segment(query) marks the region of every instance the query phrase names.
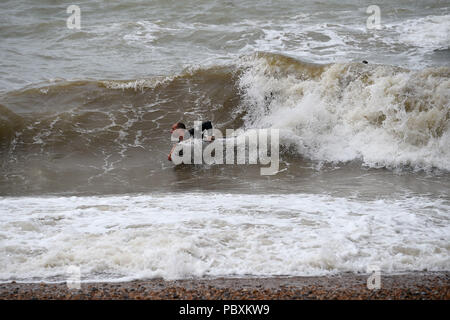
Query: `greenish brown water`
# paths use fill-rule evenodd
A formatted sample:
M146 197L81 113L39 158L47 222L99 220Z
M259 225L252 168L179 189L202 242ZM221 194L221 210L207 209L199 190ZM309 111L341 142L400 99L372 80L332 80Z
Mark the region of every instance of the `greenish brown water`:
M381 14L380 29L367 29L369 1L349 1L80 1L81 30L67 29L67 3L44 1L1 1L0 12L0 281L62 281L68 277L68 267L79 267L83 281L110 281L162 277L167 278L299 275L319 275L344 272L367 272L368 266L376 265L385 273L449 270L450 132L449 5L443 1L378 1ZM175 165L166 159L171 146L170 125L179 120L191 127L196 120L212 120L215 129L280 130L280 163L277 175L261 176L261 165Z

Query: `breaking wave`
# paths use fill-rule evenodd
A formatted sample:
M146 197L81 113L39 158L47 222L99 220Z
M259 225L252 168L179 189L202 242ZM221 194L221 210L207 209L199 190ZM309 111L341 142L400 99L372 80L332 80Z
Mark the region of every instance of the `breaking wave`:
M281 128L282 151L289 160L304 159L325 163L362 162L364 166L376 168L428 170L450 170L450 134L449 129L450 107L450 67L440 67L413 71L397 67L353 62L321 65L306 63L280 54L258 53L250 56L241 57L235 64L186 70L177 75L147 79L126 80L74 81L57 80L4 94L0 97L0 143L3 177L2 185L10 187L16 183L23 184L35 175L49 185L63 172L76 170L75 177L91 182L114 173L120 181L130 183L129 170L136 169L133 177L140 176L139 169L145 162L147 170L159 171L165 167L167 152L170 147L169 130L171 124L180 120L189 124L196 120L210 119L217 129ZM39 169L29 171L38 165ZM44 169L48 171L43 179Z
M446 67L425 69L420 71L411 71L391 66L356 63L331 64L324 66L307 65L289 58L259 53L255 58L246 60L243 64L246 68L238 83L243 93L243 107L247 111L244 118L246 127L268 128L267 127L283 129L283 143L293 147L299 154L318 161L343 162L361 159L366 166L374 167L400 168L405 166L420 169L436 168L450 170L450 134L449 129L450 107L450 68Z

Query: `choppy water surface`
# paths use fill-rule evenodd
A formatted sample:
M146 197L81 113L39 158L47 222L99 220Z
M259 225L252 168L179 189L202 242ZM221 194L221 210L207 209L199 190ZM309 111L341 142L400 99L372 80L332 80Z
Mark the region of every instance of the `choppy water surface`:
M444 1L401 1L377 2L381 12L380 29L366 28L368 1L133 1L87 1L77 3L81 10L81 30L71 30L66 27L67 5L48 1L3 1L0 5L0 257L0 280L64 280L67 266L80 266L83 280L111 280L152 277L310 275L347 271L364 272L368 265L378 264L385 273L418 270L449 270L450 110L450 7ZM169 131L172 123L181 120L189 125L202 118L212 120L216 129L280 129L280 168L275 176L260 176L260 165L186 165L176 167L166 159L171 146Z

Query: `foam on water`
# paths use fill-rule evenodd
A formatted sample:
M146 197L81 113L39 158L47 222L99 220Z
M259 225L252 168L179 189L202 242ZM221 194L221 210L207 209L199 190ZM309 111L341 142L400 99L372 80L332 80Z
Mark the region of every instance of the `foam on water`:
M369 265L379 265L383 273L422 270L449 270L449 207L450 133L449 6L442 1L380 2L381 27L370 31L366 26L368 1L346 0L321 2L305 0L300 7L294 0L266 1L255 7L252 1L141 2L131 0L121 4L94 0L81 2L82 30L66 29L66 5L50 1L46 3L5 0L0 5L4 18L0 23L1 72L0 83L0 146L1 150L0 199L0 281L65 281L68 266L79 266L84 281L231 276L318 275L348 271L364 273ZM167 160L170 126L181 119L188 125L198 119L210 119L219 129L281 128L282 173L266 181L249 166L173 167ZM396 169L392 171L360 168L360 160L366 167ZM236 195L240 191L265 193ZM82 195L86 197L64 197L55 195ZM368 60L368 65L353 62ZM307 64L301 61L331 64ZM123 195L140 192L146 195ZM202 190L207 193L186 193Z
M144 89L153 88L160 84L164 83L168 81L172 80L172 77L156 77L149 79L140 79L128 81L125 80L121 81L107 80L101 81L102 85L109 89L123 89L121 90L129 89L133 89L136 91L143 91Z
M377 265L385 272L398 272L416 270L448 270L450 266L448 213L450 208L447 200L413 196L406 196L400 199L364 201L348 198L337 198L325 195L290 194L265 196L205 193L193 194L138 195L95 197L41 197L1 198L0 267L2 281L43 279L49 281L61 281L67 278L66 270L70 266L80 266L83 281L120 280L162 277L168 279L207 276L229 276L320 275L344 271L365 272L368 265Z
M390 25L388 26L397 30L399 41L411 46L419 47L431 51L438 49L446 49L450 47L450 15L443 15L439 16L428 16L423 18L411 19L403 22Z
M411 71L382 65L344 64L331 64L313 76L306 74L306 67L296 69L295 65L284 66L282 60L275 60L271 55L260 55L243 61L243 65L247 68L240 79L240 86L245 96L246 126L260 128L272 127L282 129L282 142L287 145L294 146L299 154L315 160L334 162L345 162L355 160L362 160L366 166L375 167L428 169L435 168L450 170L450 129L449 125L450 111L450 84L448 68L427 69L420 71Z
M84 1L79 4L83 13L81 30L66 29L66 6L58 3L31 3L27 1L5 0L0 3L0 8L5 18L0 23L1 66L0 91L16 90L50 78L79 79L129 79L174 74L188 66L202 64L206 61L213 63L232 60L241 54L251 54L257 51L267 51L292 55L313 62L334 62L366 60L409 67L447 65L448 61L437 55L427 54L437 48L448 47L449 7L442 1L382 1L376 4L381 8L381 27L375 30L368 29L366 23L369 16L366 11L371 2L356 0L318 2L313 0L304 0L301 5L292 0L265 1L256 8L253 2L194 1L189 3L156 1L151 3L129 0L125 6L98 0Z

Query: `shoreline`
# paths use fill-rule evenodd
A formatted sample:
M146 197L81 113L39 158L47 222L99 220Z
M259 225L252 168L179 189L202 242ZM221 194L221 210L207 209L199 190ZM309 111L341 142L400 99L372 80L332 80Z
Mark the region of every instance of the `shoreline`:
M256 278L227 278L170 280L156 279L137 280L125 282L91 282L81 283L81 289L69 289L65 283L19 283L13 282L0 284L0 300L140 300L285 300L326 300L330 299L347 300L373 299L378 300L427 300L450 300L450 270L442 272L416 272L394 275L381 275L381 288L373 290L367 289L367 280L370 275L348 273L326 276L308 276Z

